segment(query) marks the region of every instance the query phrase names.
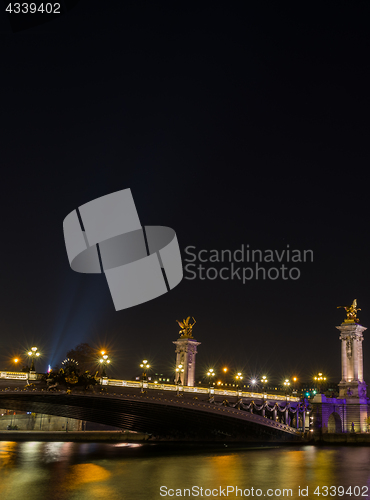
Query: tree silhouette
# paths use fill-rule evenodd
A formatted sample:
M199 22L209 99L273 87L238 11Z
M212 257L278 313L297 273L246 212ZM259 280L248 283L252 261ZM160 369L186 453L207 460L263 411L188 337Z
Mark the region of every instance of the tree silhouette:
M77 361L81 372L83 373L87 370L93 372L96 365L96 357L97 359L96 351L87 343L79 343L75 348L68 351L67 354L67 358L73 359Z

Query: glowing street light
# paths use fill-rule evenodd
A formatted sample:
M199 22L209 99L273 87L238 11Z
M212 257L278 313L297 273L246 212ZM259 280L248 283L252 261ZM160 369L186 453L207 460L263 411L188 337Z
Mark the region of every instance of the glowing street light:
M177 384L181 384L181 376L180 374L184 372L184 368L182 364L178 364L180 365L177 365L176 369L176 373L178 373L177 382Z
M147 360L143 360L140 366L142 369L142 379L141 392L144 392L144 383L147 379L147 371L150 367L150 365Z
M143 360L141 364L140 365L143 371L142 376L143 381L147 379L147 371L150 367L150 365L147 360Z
M30 371L35 371L35 366L34 361L35 357L41 356L40 355L40 354L37 347L32 347L30 351L27 353L30 358L31 356L31 364Z
M239 389L239 384L243 378L242 374L240 373L242 372L238 372L236 376L235 377L237 381L237 386L236 388L238 392Z
M290 383L289 379L285 379L284 384L284 385L286 389L286 396L287 396L289 391Z
M177 382L176 380L177 388L177 395L179 395L179 385L182 383L181 378L181 373L184 373L184 368L182 364L178 364L176 368L176 372L178 375Z
M314 377L314 379L317 383L318 387L318 393L321 394L321 386L327 379L324 375L323 377L323 373L319 372L317 376Z
M262 376L261 381L263 385L267 383L268 381L266 376Z
M106 351L101 351L102 357L99 361L101 363L102 367L102 372L101 376L103 377L107 377L106 371L106 367L110 362L109 358L108 360L108 355L104 352Z
M212 379L215 375L214 369L209 369L208 373L207 371L207 375L209 378L209 387L211 387Z

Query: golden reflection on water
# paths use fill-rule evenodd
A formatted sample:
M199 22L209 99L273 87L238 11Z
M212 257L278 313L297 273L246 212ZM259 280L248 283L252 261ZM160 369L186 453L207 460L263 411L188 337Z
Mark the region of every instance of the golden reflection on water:
M1 470L14 467L15 465L16 453L15 455L16 443L14 442L4 442L0 443L0 470Z
M66 475L65 480L66 487L73 489L79 486L84 483L87 483L99 481L104 481L108 479L112 475L106 469L100 466L90 463L80 464L71 466L68 474Z
M205 489L232 486L244 489L252 488L293 489L293 498L298 498L298 488L309 486L309 499L319 499L313 494L315 487L324 485L365 486L369 480L370 448L336 448L317 448L313 446L287 447L234 452L226 451L182 454L180 445L176 453L165 451L155 453L155 447L132 451L128 448L109 445L62 443L0 443L0 498L7 500L18 500L23 497L29 500L96 500L100 499L119 500L125 499L138 500L160 498L160 486L182 490L196 485ZM228 498L236 498L235 493L230 493Z

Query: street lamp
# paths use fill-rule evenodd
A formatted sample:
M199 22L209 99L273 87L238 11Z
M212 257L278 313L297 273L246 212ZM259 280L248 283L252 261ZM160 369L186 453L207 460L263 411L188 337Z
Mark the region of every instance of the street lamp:
M213 370L212 368L208 370L207 375L209 379L209 402L211 402L211 395L212 379L215 375L214 368Z
M176 368L176 374L178 374L177 381L176 380L177 388L177 395L179 395L179 385L180 385L182 381L181 380L181 373L184 373L184 368L182 364L179 364Z
M239 390L239 383L243 378L242 374L239 371L235 377L237 381L237 384L236 388L238 392Z
M263 397L265 398L267 397L266 392L266 385L268 381L267 377L266 376L262 376L261 380L262 386L262 388L264 395Z
M209 378L209 387L211 387L212 377L216 376L215 375L214 369L209 369L208 373L207 371L207 375Z
M285 388L286 396L288 396L288 394L290 383L289 379L285 379L284 384Z
M37 347L32 347L30 351L27 353L30 358L31 356L31 363L30 372L35 371L35 366L34 361L35 357L41 356L40 355L40 354Z
M108 355L104 352L106 351L101 351L102 357L99 361L101 363L102 367L102 375L101 373L102 378L107 377L106 372L106 367L110 362L109 358L108 360Z
M319 372L317 376L314 377L314 379L317 383L318 387L318 393L321 394L321 385L326 381L326 377L323 376L323 373Z
M293 377L293 394L296 394L297 392L297 386L296 386L298 378L297 377Z
M147 380L147 371L150 367L150 365L147 360L143 360L141 364L140 365L143 371L142 376L142 381Z

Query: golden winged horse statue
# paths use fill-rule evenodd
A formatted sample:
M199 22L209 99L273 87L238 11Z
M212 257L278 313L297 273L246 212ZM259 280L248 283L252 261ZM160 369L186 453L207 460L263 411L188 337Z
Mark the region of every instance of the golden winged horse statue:
M194 322L192 325L190 322L190 315L185 321L185 318L182 322L177 320L176 321L179 325L181 329L179 333L180 333L182 337L194 338L192 336L192 329L196 322L197 321L193 318L192 318Z
M353 323L353 322L357 323L360 321L357 317L357 311L361 311L361 309L357 307L357 301L355 298L351 306L339 306L336 308L343 308L345 309L347 314L347 319L343 322L348 323Z

